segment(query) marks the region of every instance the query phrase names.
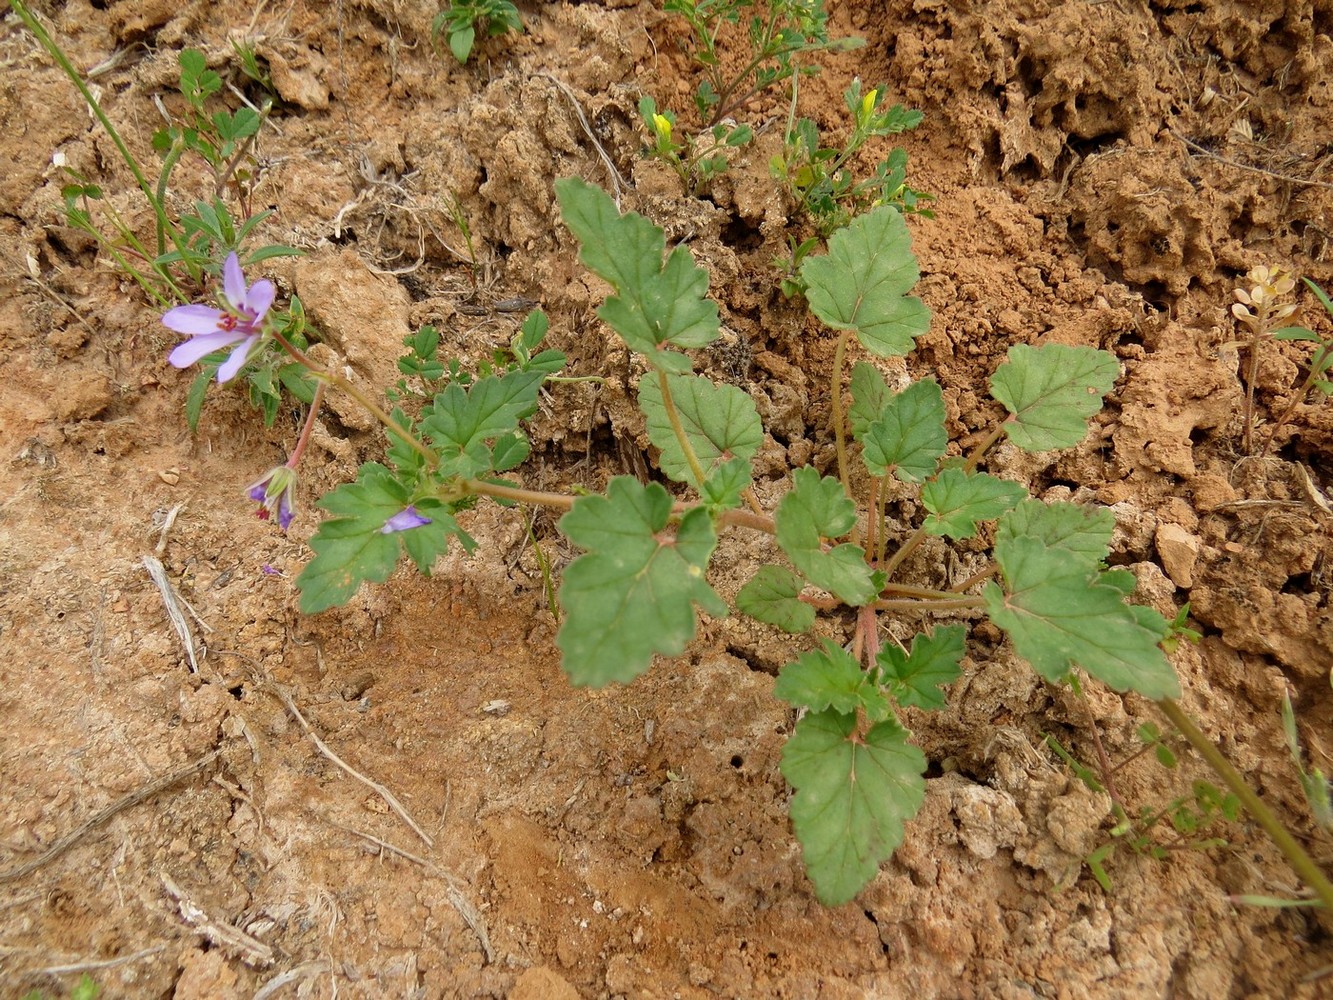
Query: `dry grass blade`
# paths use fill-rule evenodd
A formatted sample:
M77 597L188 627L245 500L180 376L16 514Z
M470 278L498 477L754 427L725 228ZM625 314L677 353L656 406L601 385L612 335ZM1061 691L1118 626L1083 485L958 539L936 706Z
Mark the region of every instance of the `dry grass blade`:
M301 713L288 693L270 681L269 686L320 751L326 757L347 774L370 788L429 846L433 847L434 841L416 822L389 789L358 772L340 758L314 731Z
M426 859L402 849L368 833L335 823L340 829L363 839L381 851L391 853L421 866L444 881L446 894L451 904L478 938L488 963L495 962L495 955L484 923L480 915L460 889L461 880L447 870Z
M168 616L186 652L192 673L198 673L199 669L192 635L185 617L180 606L183 602L177 597L161 562L155 556L143 555L142 563L159 591Z
M123 810L146 800L174 784L203 770L221 755L221 750L215 750L189 765L150 782L118 799L98 812L74 830L58 840L38 857L15 868L0 872L0 884L14 881L49 863L69 849L92 830Z
M245 963L252 966L270 965L274 957L273 949L265 943L228 923L213 919L181 889L169 875L162 872L159 876L165 889L176 901L183 919L216 945L236 955Z

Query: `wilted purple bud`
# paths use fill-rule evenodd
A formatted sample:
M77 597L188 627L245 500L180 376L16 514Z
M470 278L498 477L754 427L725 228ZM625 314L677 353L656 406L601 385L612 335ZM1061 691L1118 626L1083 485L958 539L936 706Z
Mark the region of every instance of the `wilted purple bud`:
M295 470L284 464L272 470L259 480L246 488L247 495L261 506L256 515L262 519L268 519L271 512L276 515L281 530L286 531L294 517L294 491L297 479Z

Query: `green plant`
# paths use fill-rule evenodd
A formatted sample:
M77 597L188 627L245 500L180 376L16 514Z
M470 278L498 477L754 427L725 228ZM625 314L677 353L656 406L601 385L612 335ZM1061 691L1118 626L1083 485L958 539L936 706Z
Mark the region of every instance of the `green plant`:
M187 49L179 55L181 71L179 89L189 109L188 117L154 133L153 146L163 157L156 184L150 184L147 175L64 52L22 0L12 5L21 20L68 76L112 140L155 216L155 245L151 248L105 198L100 186L71 168L64 168L71 181L61 188L68 224L90 235L102 250L155 301L162 305L190 300L189 288L200 288L206 275L219 275L224 257L235 251L270 212L251 213L249 206L256 175L253 169L253 144L266 112L243 107L232 113L223 108L208 112L207 104L223 85L218 74L208 68L203 53ZM187 152L198 154L211 173L214 181L212 198L194 202L194 212L174 219L166 209L173 171ZM247 264L269 257L299 253L290 247L271 245L247 254ZM235 194L242 212L239 223L221 199L227 189ZM113 232L105 234L94 216L94 203L103 208Z
M427 335L408 344L411 373L431 395L389 412L341 376L318 368L268 323L258 306L270 297L226 267L227 311L195 306L199 337L223 337L246 352L251 338L271 339L318 384L310 420L326 386L342 390L380 421L390 436L384 463L368 462L318 503L329 515L309 542L316 555L297 578L302 612L313 614L348 601L364 582L384 582L405 553L424 574L455 539L469 553L476 545L456 516L483 501L563 510L558 529L581 553L564 570L558 593L563 668L574 684L598 686L635 680L660 655L680 655L696 633L698 611L720 617L730 611L707 579L721 532L740 529L771 535L787 564L761 566L735 599L738 610L791 633L809 632L820 611L851 628L847 645L825 639L781 669L774 693L802 711L782 755L782 772L796 790L790 813L817 896L830 905L849 900L873 877L923 800L925 759L896 715L898 707L940 708L966 649L966 624L937 624L902 647L880 645L880 615L988 616L1044 680L1077 683L1078 673L1150 698L1269 834L1325 905L1333 905L1333 885L1174 701L1180 686L1160 644L1186 631L1151 609L1128 604L1136 578L1105 566L1114 520L1107 509L1035 501L1020 484L977 470L1000 439L1021 450L1046 451L1077 445L1119 370L1115 358L1103 351L1053 344L1014 347L990 379L991 394L1008 413L964 456L949 456L942 391L932 378L894 392L872 363L846 364L851 343L880 358L907 354L930 320L925 306L909 294L919 275L901 212L880 205L832 235L827 255L809 257L800 268L810 310L837 335L830 381L837 476L807 466L792 471L792 487L770 513L751 489L751 462L764 440L758 409L747 392L694 374L690 350L707 346L721 334L718 307L707 297L708 275L681 245L667 255L663 231L633 212L622 216L606 193L578 179L555 182L562 218L580 242L580 260L614 289L597 312L647 368L637 394L662 471L685 495L625 475L612 478L603 494L533 491L506 477L524 463L532 447L522 427L566 358L541 346L547 317L533 312L504 353L470 371L450 365L448 382L432 366L439 342ZM992 523L991 564L956 586L909 583L898 576L927 539L974 539ZM264 513L289 521L292 476L297 455L248 489ZM910 499L924 514L905 538L891 533L886 504ZM1179 806L1167 818L1188 822Z
M902 823L921 803L924 761L893 713L893 704L939 707L964 651L964 626L942 626L917 638L908 650L879 646L878 614L914 610L992 615L1047 678L1063 679L1074 660L1115 686L1159 697L1176 693L1175 677L1157 645L1167 625L1156 613L1124 604L1133 577L1101 568L1112 524L1108 513L1025 500L1023 487L975 470L986 449L1004 435L1021 447L1042 450L1076 444L1117 371L1114 358L1097 351L1059 346L1014 349L992 384L1011 415L968 460L947 460L942 394L932 379L893 394L873 365L858 364L851 374L852 408L836 414L839 478L798 468L792 490L772 515L753 509L749 465L763 438L755 403L743 391L695 376L685 349L704 346L718 335L718 309L705 295L708 277L680 248L663 261L663 233L638 215L621 216L604 193L579 181L557 183L563 218L581 241L583 262L617 289L599 312L650 367L638 393L663 472L699 497L680 504L662 487L619 476L604 495L559 498L528 493L497 478L528 454L517 423L535 408L537 391L548 372L521 366L447 386L411 425L396 415L402 433L389 451L390 467L371 465L320 504L335 514L311 540L317 555L298 580L303 610L314 612L348 599L363 579L383 580L397 558L398 542L380 531L390 513L410 507L433 521L403 533L403 544L423 568L454 537L471 544L452 516L482 496L568 508L559 529L585 552L565 570L559 594L564 617L557 642L575 684L626 682L646 670L655 654L678 655L694 633L696 607L718 616L728 612L705 578L720 528L743 526L772 534L793 567L764 566L736 599L740 610L794 632L809 628L818 610L856 609L853 652L826 642L782 670L775 693L809 710L790 740L782 769L798 791L792 817L821 899L843 902L858 890L902 837ZM834 237L827 257L810 258L803 268L812 310L840 332L833 386L841 399L845 349L852 335L877 356L907 353L929 319L922 303L906 295L917 273L900 214L885 206L862 217ZM895 572L927 536L971 538L981 522L999 518L995 569L1007 585L990 580L978 594L895 583ZM929 516L891 552L881 507L904 488L919 496ZM862 448L868 501L860 519L848 491L854 476L844 422ZM865 540L825 544L849 533Z
M747 125L737 125L727 122L717 124L700 135L680 134L676 128L677 116L670 110L659 111L653 98L644 95L637 108L652 140L647 153L671 165L691 193L697 195L707 183L728 169L730 151L747 143L753 138L753 130Z
M915 128L923 118L919 111L905 109L902 105L884 106L882 86L862 94L859 78L845 90L844 101L852 117L852 129L839 149L823 147L817 125L810 119L789 120L782 156L772 157L770 173L783 184L794 201L798 212L809 213L823 238L846 225L853 217L877 205L891 205L902 211L931 215L922 205L932 197L906 185L907 154L897 148L877 164L871 176L858 181L848 165L869 139L893 135Z
M101 994L100 986L92 978L89 974L84 973L70 991L70 1000L96 1000ZM43 991L35 989L23 995L23 1000L46 1000L46 995Z
M1189 794L1176 797L1162 805L1143 805L1134 810L1115 792L1114 775L1139 757L1151 751L1162 768L1173 770L1179 765L1177 755L1154 723L1146 722L1137 729L1142 748L1114 768L1105 763L1101 774L1079 761L1051 734L1044 741L1091 791L1110 793L1114 824L1109 832L1109 839L1089 853L1085 861L1094 878L1106 893L1113 891L1113 884L1106 866L1118 849L1123 849L1158 860L1164 859L1172 852L1184 850L1205 850L1226 845L1228 840L1213 833L1219 823L1238 821L1242 804L1236 794L1226 793L1207 781L1195 780Z
M1333 366L1333 337L1325 338L1305 327L1295 326L1277 327L1296 312L1297 304L1279 302L1294 290L1295 282L1291 275L1279 269L1260 266L1252 269L1234 293L1237 301L1232 307L1233 314L1248 332L1246 344L1248 357L1242 446L1247 454L1254 454L1253 434L1255 410L1254 397L1262 348L1266 340L1311 342L1316 346L1305 377L1285 409L1274 421L1260 454L1266 453L1299 404L1314 390L1333 397L1333 382L1327 377ZM1306 277L1304 281L1329 315L1333 318L1333 302L1320 286Z
M704 79L697 88L693 101L705 126L715 126L767 89L800 74L817 72L817 67L801 66L794 57L807 52L851 50L865 43L861 38L830 40L827 33L827 15L821 0L666 0L664 11L680 15L689 24L694 44L693 58L703 69ZM742 18L748 54L740 69L729 72L723 50L729 36L738 32Z
M509 0L450 0L448 8L440 11L431 22L432 37L436 39L442 34L447 34L450 51L459 63L466 63L471 53L479 30L487 37L496 37L509 31L522 32L523 27L518 10Z
M1300 783L1312 816L1317 825L1328 832L1333 833L1333 782L1317 766L1307 771L1304 764L1294 712L1288 695L1284 693L1282 708L1282 724L1287 745L1300 779ZM1333 671L1329 678L1333 684Z

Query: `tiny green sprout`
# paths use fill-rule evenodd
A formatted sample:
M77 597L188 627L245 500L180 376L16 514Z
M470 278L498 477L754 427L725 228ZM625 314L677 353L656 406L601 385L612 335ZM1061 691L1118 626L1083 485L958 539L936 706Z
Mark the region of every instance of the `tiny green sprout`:
M470 56L479 30L484 33L485 37L496 37L510 31L521 33L524 28L518 10L509 0L450 0L449 6L436 15L431 24L432 37L436 39L442 34L447 35L450 50L459 64L465 64Z
M639 112L650 138L645 155L659 159L671 166L688 190L696 194L711 180L729 169L731 151L751 141L754 133L749 126L725 122L719 123L697 136L685 135L678 138L676 114L668 109L659 111L653 98L645 95L639 102Z

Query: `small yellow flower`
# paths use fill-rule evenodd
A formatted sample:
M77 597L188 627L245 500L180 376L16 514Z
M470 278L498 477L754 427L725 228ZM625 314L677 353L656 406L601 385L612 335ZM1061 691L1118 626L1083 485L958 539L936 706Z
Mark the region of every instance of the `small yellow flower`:
M654 113L653 118L654 126L659 136L668 142L670 142L672 134L672 126L670 121L663 115L659 113Z
M876 100L878 96L878 90L875 88L867 92L862 99L860 117L863 122L868 120L874 109Z

